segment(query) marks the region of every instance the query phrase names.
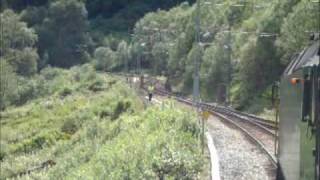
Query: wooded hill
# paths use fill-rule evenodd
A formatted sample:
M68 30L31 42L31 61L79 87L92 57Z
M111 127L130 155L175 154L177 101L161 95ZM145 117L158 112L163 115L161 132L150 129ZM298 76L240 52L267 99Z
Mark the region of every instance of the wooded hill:
M195 59L201 61L200 74L202 99L223 102L229 97L231 103L238 108L244 108L252 104L267 104L271 84L279 78L284 68L294 54L300 52L309 42L309 33L319 31L319 3L307 0L280 1L276 0L267 1L259 0L236 1L232 0L200 0L200 31L201 47L195 41L195 21L196 11L195 4L177 1L108 1L49 0L45 1L2 1L1 19L2 43L1 55L3 71L8 77L21 76L32 76L48 65L63 67L70 67L78 64L93 63L97 70L112 71L124 71L127 67L132 71L136 71L138 59L142 60L142 68L154 75L165 75L173 89L187 94L191 92ZM2 78L3 84L7 84L2 97L7 104L12 104L10 87L9 82L4 82L6 78ZM131 25L134 29L130 32Z

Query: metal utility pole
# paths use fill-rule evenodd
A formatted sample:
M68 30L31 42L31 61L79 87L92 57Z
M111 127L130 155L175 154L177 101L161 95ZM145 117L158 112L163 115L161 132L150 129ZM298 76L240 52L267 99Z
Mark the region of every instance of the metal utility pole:
M227 47L228 59L227 75L227 79L226 94L226 103L229 104L230 104L230 97L231 81L231 60L232 52L231 45L232 47L231 36L231 26L230 23L228 29L229 31L228 36L228 40L227 44L228 48Z
M195 39L196 45L195 47L197 51L196 54L194 61L194 66L193 93L193 104L196 108L199 113L201 110L199 106L200 96L200 92L199 94L200 88L199 72L200 66L200 54L199 52L201 47L200 44L200 0L197 0L196 8L195 25ZM204 119L203 117L199 119L199 125L201 126L201 130L202 132L200 136L200 141L202 149L202 154L204 151L203 152L204 146L204 129L205 131L204 124Z
M3 29L3 25L1 25L0 30L0 72L1 76L0 77L0 81L1 83L4 82L4 74L3 76L4 69L3 65L4 61L3 59L4 55L4 51L3 53L4 47L4 43L3 34L4 30ZM0 100L3 102L5 90L4 88L7 86L5 84L1 84ZM0 103L0 111L4 110L5 106L4 107L4 103ZM0 119L2 119L2 113L0 113ZM3 10L2 6L1 8L0 7L1 11ZM1 16L0 18L2 18Z
M140 43L139 45L139 51L137 59L137 76L138 74L140 85L139 86L140 88L142 84L141 79L141 57L142 59L141 50L142 49Z
M132 47L130 45L131 43L130 41L130 44L128 43L127 42L127 46L125 50L125 68L126 78L128 82L129 70L129 59L130 49L128 48ZM131 41L130 30L130 28L128 28L128 34L130 39L128 40Z
M139 78L140 83L139 86L141 89L143 85L143 81L142 68L141 63L142 59L141 61L143 49L142 45L143 46L144 46L141 42L141 32L143 28L140 22L139 22L137 26L138 30L138 44L139 42L138 47L138 53L136 61L136 72Z
M125 71L126 75L125 75L126 77L126 81L129 82L129 77L130 79L129 74L129 52L130 54L129 50L130 51L129 47L130 49L130 45L128 45L126 50L125 53L125 57L126 55L125 60Z
M138 64L138 71L140 82L140 88L143 88L144 84L144 76L142 72L142 61L144 49L143 49L145 45L144 43L140 44L139 43L140 51L139 49Z
M199 67L200 61L199 63L200 57L195 57L194 62L194 69L193 86L193 104L197 107L198 107L198 103L200 98L199 95ZM195 29L196 30L195 34L195 38L197 49L197 50L201 48L197 47L200 46L200 0L197 0L196 10L195 25L196 26Z

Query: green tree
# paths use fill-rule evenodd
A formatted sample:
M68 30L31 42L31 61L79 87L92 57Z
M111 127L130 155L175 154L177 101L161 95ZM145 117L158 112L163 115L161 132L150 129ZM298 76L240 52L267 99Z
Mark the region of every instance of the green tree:
M40 42L43 47L48 50L49 60L49 64L62 67L70 67L70 66L87 62L89 58L88 49L91 44L91 39L88 33L88 28L87 11L83 2L75 0L64 1L62 0L58 0L50 4L48 11L48 18L43 21L42 27L39 32L40 36Z
M177 39L175 44L170 48L169 53L169 59L168 64L169 76L174 77L178 77L182 75L183 74L185 70L185 66L189 50L192 46L192 42L190 48L190 44L187 41L187 37L186 33L182 33Z
M300 52L305 46L309 44L309 37L312 32L319 32L319 20L320 14L319 7L318 3L312 3L307 0L303 0L294 7L292 12L284 19L284 23L281 27L281 35L277 43L282 51L282 63L287 64L289 61L291 56L296 53Z
M118 46L117 51L118 55L117 66L120 67L124 67L124 71L126 71L128 67L125 67L128 65L129 61L129 48L126 42L125 41L121 41Z
M183 74L183 85L184 91L190 91L193 84L193 79L195 72L196 63L200 64L202 60L203 53L203 49L201 46L194 44L194 45L190 51L189 52L187 57L185 66L185 70Z
M152 50L152 54L154 58L153 67L153 72L156 74L161 74L162 72L166 73L167 71L167 64L169 56L169 52L168 45L160 42L155 45Z
M0 64L0 82L1 86L0 87L0 111L4 110L7 106L11 104L16 98L17 94L17 77L11 65L10 65L5 61L1 59Z
M229 49L226 48L230 47L227 45L226 36L222 34L219 34L214 41L214 44L207 48L204 53L203 60L201 66L201 70L202 92L206 98L210 98L218 101L223 103L226 99L226 94L228 84L229 86L229 81L228 77L231 77L231 69Z
M244 107L254 103L253 99L258 98L263 98L262 95L275 80L279 79L283 67L280 63L280 58L282 53L276 45L278 34L281 34L280 29L286 18L298 1L272 1L265 5L263 2L258 2L260 7L264 9L260 10L255 8L251 10L253 14L243 21L241 25L241 31L254 32L257 33L243 34L236 34L235 37L233 52L234 56L239 62L236 68L237 72L233 81L233 100L240 107ZM263 35L263 33L267 33L267 35Z
M48 10L46 6L35 7L33 6L29 6L26 8L20 13L21 19L22 20L27 23L29 27L32 27L37 31L43 22L45 18L46 18L48 14Z
M20 17L11 10L5 10L1 15L1 25L2 37L0 41L2 45L1 51L1 58L7 61L19 75L29 76L35 73L37 69L37 65L38 57L37 51L34 47L36 43L38 38L33 29L27 27L26 23L22 22L20 19Z
M117 55L116 57L116 52L112 51L110 48L106 47L100 47L96 49L94 53L95 65L95 66L97 70L110 71L114 69L117 65L116 66Z
M2 4L4 8L8 8L12 9L16 11L20 11L30 6L41 6L45 5L50 1L55 1L53 0L31 0L33 1L26 0L28 1L22 0L1 0L1 6Z

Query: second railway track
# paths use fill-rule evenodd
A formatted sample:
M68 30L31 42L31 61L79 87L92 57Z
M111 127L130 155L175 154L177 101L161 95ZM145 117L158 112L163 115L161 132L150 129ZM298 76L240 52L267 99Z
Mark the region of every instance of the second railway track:
M206 103L200 103L199 106L203 109L208 111L214 115L224 120L225 123L231 124L245 133L245 135L263 151L265 152L269 159L272 167L272 170L276 169L277 161L275 155L275 141L277 137L276 133L277 127L276 129L276 124L271 121L260 118L253 115L248 114L236 111L229 108L210 104ZM178 97L171 94L162 90L157 90L157 93L161 95L165 95L173 97L177 100L183 103L193 106L193 102L190 100L182 97Z
M275 144L274 139L275 141L275 136L272 134L263 132L260 127L255 125L257 124L251 124L250 121L244 121L240 119L237 119L232 116L230 117L227 115L222 114L213 110L210 110L214 115L219 117L225 121L225 122L230 123L240 129L256 144L267 154L273 166L276 167L277 162L274 153Z

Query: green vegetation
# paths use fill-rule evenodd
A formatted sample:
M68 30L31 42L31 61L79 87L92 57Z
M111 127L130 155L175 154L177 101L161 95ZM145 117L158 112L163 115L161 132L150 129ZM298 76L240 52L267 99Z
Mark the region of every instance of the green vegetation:
M27 27L26 23L21 21L19 16L11 10L6 10L0 14L1 22L1 33L2 31L1 40L1 61L5 61L10 64L16 73L20 75L29 76L37 72L37 67L38 55L34 46L38 39L38 37L33 29Z
M11 106L1 113L1 150L0 155L1 167L0 171L1 179L20 176L24 179L30 178L53 179L77 179L81 178L116 179L154 179L163 177L181 179L196 179L203 168L203 158L198 140L199 129L194 114L180 108L171 102L167 102L162 106L154 106L144 109L144 105L137 95L118 78L95 73L94 69L89 65L84 65L80 67L74 67L70 70L64 70L56 68L47 68L42 70L40 74L28 81L36 84L31 85L38 88L27 90L29 99L25 104L17 107ZM42 167L48 161L48 166L36 169L38 167Z
M40 51L48 54L48 63L55 66L64 67L69 67L73 65L85 63L85 62L89 61L89 57L88 50L90 48L91 38L87 32L89 27L89 23L87 19L87 12L84 4L76 0L71 0L67 1L57 1L50 4L48 11L47 18L43 20L42 24L38 31L40 35Z
M0 84L1 82L0 90L0 109L1 111L5 109L5 107L9 105L15 97L14 97L16 93L16 89L14 85L16 84L17 78L16 74L14 72L12 67L5 62L3 62L0 67Z
M178 108L171 108L173 102L168 102L162 107L154 106L144 109L143 104L134 91L119 80L103 73L125 71L136 72L140 64L142 70L152 76L161 76L165 81L166 88L185 94L191 94L192 88L195 60L200 61L201 97L206 101L229 102L236 108L255 113L264 112L268 117L273 110L262 111L265 107L270 108L270 92L272 83L280 78L281 73L290 60L291 55L300 51L308 42L309 32L318 31L319 4L306 0L279 1L249 0L245 1L223 0L200 0L200 45L195 40L195 26L196 8L193 0L187 2L162 0L36 0L32 1L10 0L1 0L0 94L1 132L0 146L1 179L17 176L47 179L79 178L118 179L197 179L202 168L203 158L198 149L197 142L198 131L193 114Z
M201 60L201 89L202 97L208 100L223 102L229 99L233 106L242 109L246 109L250 106L264 101L270 97L264 96L274 81L279 80L281 73L293 54L299 52L308 42L309 32L317 32L319 12L317 8L318 4L307 0L282 1L274 0L270 1L256 0L251 0L243 2L212 0L200 0L200 33L201 47L195 43L195 4L178 1L113 1L69 1L57 0L24 2L15 1L4 1L0 16L4 19L3 38L4 49L1 55L18 75L31 76L49 64L54 66L65 67L90 62L100 71L115 71L134 70L138 64L136 60L140 59L142 67L153 75L163 75L167 77L167 85L174 90L186 93L191 93L195 59ZM143 14L161 7L158 11ZM270 102L265 105L270 107ZM173 5L177 6L170 9Z
M191 93L195 59L201 61L201 91L203 99L224 102L228 95L233 106L240 109L255 109L254 112L261 111L265 107L270 107L269 89L273 82L279 79L284 68L289 62L292 55L301 51L309 42L310 32L318 32L319 4L307 0L285 1L271 0L273 1L253 0L239 2L232 0L221 1L213 0L200 0L200 29L201 49L195 41L195 22L196 10L195 5L182 4L167 11L160 11L149 13L137 22L134 30L135 36L132 46L138 46L144 42L143 50L138 51L138 55L143 61L144 68L151 69L155 66L162 69L154 69L153 73L158 74L165 72L169 82L175 90ZM162 48L163 54L159 60L159 54L153 52L164 44L166 46ZM160 62L166 66L156 66ZM231 94L226 94L229 89ZM257 106L252 108L249 106Z

